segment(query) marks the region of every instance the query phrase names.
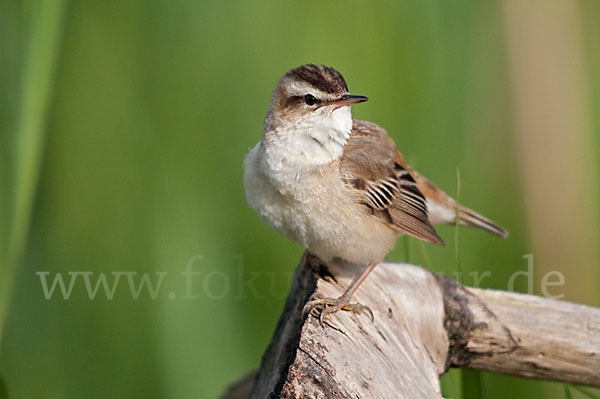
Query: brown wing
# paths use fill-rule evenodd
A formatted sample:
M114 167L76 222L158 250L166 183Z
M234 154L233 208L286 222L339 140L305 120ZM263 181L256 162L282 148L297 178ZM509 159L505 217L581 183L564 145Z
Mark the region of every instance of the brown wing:
M369 122L355 120L351 135L345 147L340 166L341 174L345 181L357 190L357 198L373 216L388 224L392 228L406 233L429 242L444 245L442 241L429 221L427 213L427 203L423 195L420 191L401 154L397 149L394 142L381 127Z

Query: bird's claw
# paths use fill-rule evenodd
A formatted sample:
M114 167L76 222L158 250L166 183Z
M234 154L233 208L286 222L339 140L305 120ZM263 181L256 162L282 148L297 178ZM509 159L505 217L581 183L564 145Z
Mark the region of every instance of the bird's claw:
M323 327L327 317L336 312L342 310L350 311L357 314L368 313L372 321L374 321L374 316L372 310L368 307L359 303L349 303L349 299L343 295L338 298L311 299L305 304L302 313L302 317L304 317L311 313L318 317L320 325Z

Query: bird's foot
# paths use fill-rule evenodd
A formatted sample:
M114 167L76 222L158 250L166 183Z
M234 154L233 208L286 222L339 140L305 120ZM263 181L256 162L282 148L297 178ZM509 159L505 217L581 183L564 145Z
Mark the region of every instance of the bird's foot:
M308 314L312 313L319 318L319 322L322 327L324 327L324 323L328 316L338 311L343 310L350 311L357 314L368 313L372 322L374 319L373 313L370 308L359 303L350 303L350 296L343 295L338 298L310 299L305 305L302 312L303 317Z

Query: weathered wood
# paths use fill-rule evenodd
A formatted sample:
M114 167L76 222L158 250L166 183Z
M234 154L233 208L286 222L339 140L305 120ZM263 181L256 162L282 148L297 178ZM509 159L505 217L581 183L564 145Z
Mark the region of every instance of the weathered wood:
M491 371L525 377L569 382L600 387L600 309L566 302L514 293L488 290L469 289L507 329L504 334L491 335L487 329L480 329L473 332L467 348L472 353L479 353L470 359L463 365L471 368Z
M366 316L337 311L328 321L325 329L320 326L314 316L301 318L302 307L316 291L318 297L335 297L341 294L353 275L361 271L354 265L335 265L329 270L321 266L302 265L298 267L282 316L255 378L235 386L244 396L225 394L224 398L305 398L441 398L439 376L452 367L468 367L532 378L540 378L600 386L600 309L532 296L506 292L468 288L451 279L435 275L419 267L407 264L385 263L378 266L356 293L353 299L371 308L376 318L373 322Z

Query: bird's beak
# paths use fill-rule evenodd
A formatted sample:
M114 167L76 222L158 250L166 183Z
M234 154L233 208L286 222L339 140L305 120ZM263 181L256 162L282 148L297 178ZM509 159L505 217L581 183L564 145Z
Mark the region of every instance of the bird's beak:
M367 97L358 95L351 95L347 94L342 96L338 99L334 101L330 102L324 105L330 106L331 105L336 106L336 108L343 106L349 106L355 104L361 103L367 101L368 99Z

